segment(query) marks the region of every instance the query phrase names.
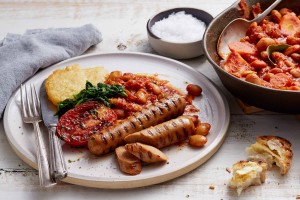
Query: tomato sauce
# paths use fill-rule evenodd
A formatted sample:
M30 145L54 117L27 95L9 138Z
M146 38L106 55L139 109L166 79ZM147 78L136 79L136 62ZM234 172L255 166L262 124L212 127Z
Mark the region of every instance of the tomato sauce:
M282 10L273 10L270 15L266 17L263 21L258 24L254 22L250 25L246 33L246 36L239 41L229 44L230 53L226 60L221 61L220 66L229 73L243 80L266 87L283 90L295 90L300 91L300 17L296 15L293 11L285 8L280 9ZM244 12L248 12L244 1L241 1L240 6ZM260 12L260 9L257 5L252 8L252 12ZM267 51L269 47L279 46L281 44L281 48L271 50Z
M123 111L117 110L119 119L125 118L131 115L135 112L139 111L148 105L153 103L157 100L177 94L183 96L185 95L182 92L175 88L170 85L168 81L159 79L157 78L158 74L150 75L143 75L139 74L127 73L121 74L123 73L119 71L115 71L110 73L110 74L105 82L107 84L121 84L125 89L127 97L111 98L110 102L113 106L114 109L122 109ZM185 111L187 113L195 112L200 111L192 105L192 101L186 97L187 103L188 105Z

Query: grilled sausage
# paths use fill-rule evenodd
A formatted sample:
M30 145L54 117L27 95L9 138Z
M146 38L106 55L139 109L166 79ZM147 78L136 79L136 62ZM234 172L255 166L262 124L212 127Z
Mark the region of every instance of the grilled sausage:
M194 124L192 118L188 116L181 116L177 118L149 128L143 130L129 135L124 138L125 142L127 143L131 143L138 142L146 144L153 146L157 148L161 148L186 140L189 136L193 134L195 130Z
M130 153L137 157L139 159L145 162L150 163L158 162L162 162L167 160L167 157L163 152L156 148L152 146L140 143L131 143L125 145L125 149Z
M139 174L142 170L142 165L141 160L136 157L130 153L126 151L125 147L123 146L117 147L115 151L116 155L120 170L126 174L135 175Z
M89 139L88 143L88 147L91 153L97 155L101 155L113 151L117 147L124 143L124 137L132 133L134 133L146 128L159 124L163 122L171 119L183 114L184 110L186 106L186 103L184 98L177 95L170 98L161 100L152 105L150 105L119 123L107 129L95 134Z

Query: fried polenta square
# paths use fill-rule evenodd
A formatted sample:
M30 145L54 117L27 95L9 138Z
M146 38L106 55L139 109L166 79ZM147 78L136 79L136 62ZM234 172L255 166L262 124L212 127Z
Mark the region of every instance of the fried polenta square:
M53 72L47 79L45 83L45 88L49 99L53 104L57 106L59 102L64 100L68 98L72 98L82 90L85 88L86 81L88 81L95 85L100 82L104 82L108 74L108 73L104 67L82 68L78 65L74 65L72 66L68 66L64 69L58 69Z

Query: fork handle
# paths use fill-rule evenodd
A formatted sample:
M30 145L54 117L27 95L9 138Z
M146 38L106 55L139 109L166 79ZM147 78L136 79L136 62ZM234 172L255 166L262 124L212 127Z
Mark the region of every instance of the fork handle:
M37 152L38 170L39 176L40 186L47 187L52 185L56 183L53 181L50 176L49 169L49 165L48 161L46 148L42 137L41 132L39 125L39 122L35 122L33 123L35 134Z
M59 139L56 134L56 125L52 124L49 126L48 127L49 138L50 154L50 174L52 177L56 182L61 180L65 178L67 175L67 170L65 161L63 155L60 142Z

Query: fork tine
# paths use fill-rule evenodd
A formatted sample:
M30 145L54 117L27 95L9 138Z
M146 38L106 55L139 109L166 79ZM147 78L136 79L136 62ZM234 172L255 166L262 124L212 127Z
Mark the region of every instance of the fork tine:
M22 83L21 85L21 91L20 89L21 93L21 104L22 116L27 117L26 106L25 105L26 103L24 99L26 98L26 92L24 91L24 87Z
M37 96L37 94L35 88L33 84L30 84L31 96L33 108L32 109L34 116L38 116L39 114L39 110L38 108L40 104L39 105L39 100Z
M27 108L28 108L27 112L29 117L32 117L33 116L32 107L30 102L31 98L28 91L27 92L27 88L29 87L25 86L25 92L26 96L25 100L26 98L25 102L27 103Z

